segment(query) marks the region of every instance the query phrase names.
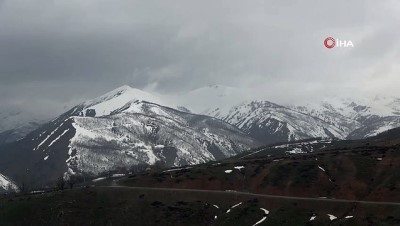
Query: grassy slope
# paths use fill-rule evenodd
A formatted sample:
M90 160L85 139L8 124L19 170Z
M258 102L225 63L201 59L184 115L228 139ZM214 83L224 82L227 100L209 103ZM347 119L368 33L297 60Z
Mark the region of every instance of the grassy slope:
M125 188L116 188L97 187L88 189L81 188L67 191L19 197L11 199L0 199L0 219L1 225L252 225L263 217L263 213L259 208L264 208L271 211L263 225L378 225L393 225L400 223L400 207L383 206L359 204L327 203L323 201L299 201L264 198L257 198L232 193L218 194L198 192L140 190ZM331 222L326 214L333 214L339 218ZM244 203L227 213L227 209L240 202ZM317 217L315 221L309 222L310 218L315 213ZM351 219L343 219L349 215L355 216ZM212 205L219 205L218 209Z
M376 151L374 147L370 149L361 149L347 150L342 152L334 151L301 155L270 158L262 158L258 157L253 159L232 160L218 164L206 164L187 169L168 172L154 173L132 176L127 179L119 181L120 185L128 186L167 187L201 189L230 190L246 191L254 193L311 197L328 197L346 199L385 201L393 201L400 202L400 152L395 149L389 148ZM233 168L237 165L246 167L240 170ZM225 173L226 170L232 170L232 173ZM318 167L324 168L325 172ZM379 162L378 158L383 158Z

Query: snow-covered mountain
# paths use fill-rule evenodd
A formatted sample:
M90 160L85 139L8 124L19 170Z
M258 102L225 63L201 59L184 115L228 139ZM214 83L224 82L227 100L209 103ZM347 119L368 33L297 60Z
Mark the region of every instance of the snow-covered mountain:
M8 130L1 132L0 133L0 145L7 143L10 143L21 139L31 132L38 128L42 124L39 122L30 122L26 124L25 125Z
M273 143L285 141L299 140L314 137L339 138L342 139L346 137L346 133L339 128L316 117L296 111L290 108L282 106L266 101L248 101L233 107L226 113L218 109L208 112L209 116L217 117L231 124L236 126L247 133L251 136L266 143Z
M38 128L41 124L46 122L50 117L35 114L25 111L14 106L1 106L0 115L0 145L6 143L12 142L21 139L29 133Z
M207 116L184 112L161 105L163 101L152 95L128 86L124 86L92 100L84 102L33 132L20 141L3 147L0 151L0 165L8 177L15 179L16 183L21 183L22 177L29 168L31 183L38 185L51 182L61 175L85 174L94 176L107 171L122 168L128 169L133 166L140 164L153 164L157 161L162 161L171 166L178 166L202 163L212 160L216 160L234 155L259 144L252 138L235 127L221 120Z
M333 97L326 97L321 102L311 103L301 106L290 106L291 108L301 112L307 114L323 119L325 121L345 130L347 135L346 137L352 139L358 139L376 135L377 134L393 128L400 127L400 99L392 97L382 97L377 96L373 97L355 98Z
M266 100L252 100L245 94L251 90L236 89L232 87L226 87L219 85L200 88L188 93L187 95L183 95L181 103L186 103L188 108L195 112L212 116L223 120L241 129L253 137L267 144L277 142L282 142L316 137L345 139L346 138L357 139L375 135L376 134L395 127L400 127L400 99L396 98L382 97L347 98L339 97L321 97L323 100L311 101L305 104L287 105L281 105L270 102ZM190 101L194 99L203 101L200 106L197 101Z
M251 139L243 137L244 133L219 120L204 116L189 114L155 104L141 101L134 101L128 103L122 108L115 111L107 117L72 117L72 124L76 132L69 145L70 156L67 162L71 173L83 170L94 174L113 169L116 165L128 167L142 163L153 164L157 161L161 160L172 166L180 166L188 164L197 164L234 155L252 146Z
M97 117L101 116L110 115L114 111L126 105L127 103L135 101L145 101L162 105L168 105L165 101L156 96L138 89L132 88L129 86L125 85L94 99L85 102L80 106L84 109L80 111L80 116L88 116Z
M400 100L395 98L375 98L355 99L330 97L320 101L291 105L281 105L264 100L252 100L245 94L249 91L222 86L210 86L198 89L181 96L177 101L167 100L128 86L123 86L99 97L84 102L35 130L19 141L0 146L0 172L17 183L32 184L38 186L55 181L61 175L96 175L112 170L123 168L127 169L140 164L153 164L159 160L170 166L180 166L188 164L196 164L228 157L260 144L268 144L320 137L326 139L338 138L339 139L368 137L395 127L400 127Z

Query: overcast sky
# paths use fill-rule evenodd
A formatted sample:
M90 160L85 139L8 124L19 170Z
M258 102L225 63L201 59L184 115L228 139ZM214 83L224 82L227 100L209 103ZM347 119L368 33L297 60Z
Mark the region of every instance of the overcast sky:
M175 94L212 84L219 84L237 87L254 87L254 96L263 95L277 101L311 98L316 95L338 93L348 95L367 92L389 95L399 95L400 77L400 2L396 0L388 1L365 0L347 1L314 1L204 0L191 1L186 0L34 0L0 0L0 108L10 104L21 105L26 109L38 112L62 112L64 107L94 97L125 84L138 88L165 94ZM323 41L327 36L352 41L355 48L324 48Z

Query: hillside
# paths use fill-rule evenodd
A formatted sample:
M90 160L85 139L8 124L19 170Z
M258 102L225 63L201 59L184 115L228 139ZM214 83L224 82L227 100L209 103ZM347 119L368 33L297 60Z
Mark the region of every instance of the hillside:
M179 169L172 171L168 171L150 176L146 175L139 175L126 180L120 181L120 184L132 186L188 188L195 189L234 190L265 194L307 197L325 197L339 199L400 202L399 185L399 179L400 153L392 147L370 147L356 146L349 148L332 149L322 152L317 152L309 154L260 156L260 154L240 159L234 159L222 162L185 169Z
M133 225L149 226L156 225L184 226L213 225L229 226L235 225L281 225L288 226L299 225L347 225L351 226L378 225L398 225L400 221L398 217L399 205L345 202L320 199L312 200L304 200L296 198L267 197L227 192L169 190L145 188L113 187L94 187L92 188L80 188L61 192L57 192L11 198L0 196L0 221L6 225Z
M275 146L264 147L226 160L185 167L149 171L118 178L100 178L84 186L69 190L21 196L0 196L0 221L15 225L31 223L45 225L63 224L68 225L124 225L134 223L140 225L398 225L400 221L399 215L400 207L400 171L400 129L394 129L367 139L351 141L336 141L312 140L300 142L305 145L313 144L315 149L309 152L297 154L285 151L270 153ZM300 143L293 142L289 144L280 144L280 148L289 150Z
M256 141L235 127L212 117L184 112L147 101L147 100L160 101L155 97L142 91L124 86L99 97L80 104L34 131L23 139L0 147L0 170L19 184L28 184L32 187L43 187L54 181L60 176L69 177L94 176L114 170L127 171L138 166L145 167L160 162L167 166L180 166L190 164L197 164L229 157L258 145Z
M201 165L191 168L179 168L156 174L148 174L133 176L129 179L121 180L119 184L133 186L166 187L245 191L255 193L309 197L327 197L339 199L386 201L400 202L399 196L400 180L399 174L400 158L400 129L394 129L364 140L327 142L323 141L313 141L315 150L303 153L291 152L296 143L262 148L224 161Z

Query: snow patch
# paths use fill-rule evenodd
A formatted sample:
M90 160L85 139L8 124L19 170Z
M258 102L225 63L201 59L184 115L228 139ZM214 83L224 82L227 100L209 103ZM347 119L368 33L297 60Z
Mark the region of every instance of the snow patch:
M234 168L240 171L240 170L246 168L243 166L235 166Z
M300 148L296 148L298 147L291 149L293 150L287 151L287 152L291 154L296 154L307 153L305 152Z
M38 194L46 192L42 190L37 190L29 192L31 194Z
M328 215L330 220L332 221L336 219L337 219L337 217L333 215L329 214L326 215Z
M264 217L253 225L254 226L259 224L266 220L267 218L265 215Z
M237 204L230 207L226 212L227 213L231 212L232 209L237 207L241 205L243 203L241 202Z
M161 172L167 172L178 171L186 169L190 169L193 167L182 167L184 168L179 168L171 169L163 171Z
M64 130L66 131L62 131L64 132L60 135L49 144L48 148L49 148L57 141L66 133L70 130L68 129Z
M93 179L92 182L97 182L103 180L107 179L105 178L107 177L98 177L100 178Z
M259 221L254 224L253 225L253 226L257 225L261 223L267 219L267 215L269 214L269 211L263 208L259 208L264 212L264 214L263 218L259 220Z
M39 144L34 150L38 150L53 134L64 124L64 122L62 123L54 130L40 143Z
M263 214L268 215L269 213L269 211L263 208L259 208L265 213Z

